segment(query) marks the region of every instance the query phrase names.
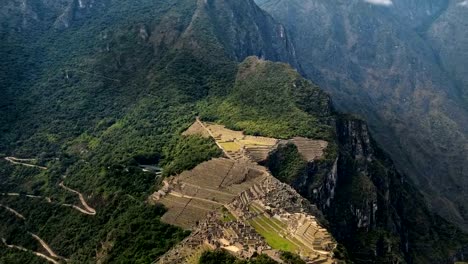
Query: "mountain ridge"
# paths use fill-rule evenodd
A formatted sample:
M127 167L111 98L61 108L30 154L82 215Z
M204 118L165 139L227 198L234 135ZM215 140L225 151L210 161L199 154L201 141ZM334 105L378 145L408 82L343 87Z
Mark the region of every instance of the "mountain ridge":
M466 187L465 178L467 127L466 108L461 102L458 89L444 68L438 64L438 55L434 53L433 48L425 38L425 33L418 32L418 22L431 21L438 16L445 16L447 1L394 1L392 5L382 7L356 0L345 4L338 1L324 2L303 0L297 1L262 1L261 6L284 24L289 31L305 75L332 94L335 104L340 111L355 112L367 120L378 141L395 161L399 170L411 176L412 180L422 189L432 207L445 217L463 227L464 223L464 195L462 190ZM410 10L414 11L414 16L408 16ZM321 27L313 27L309 25L324 25ZM456 6L455 0L449 6ZM405 8L409 11L397 12Z
M2 192L15 191L47 196L71 203L77 198L60 193L59 182L80 191L97 213L94 217L76 216L76 212L56 209L53 205L30 203L12 199L2 200L31 218L25 227L5 213L0 215L8 225L2 227L0 231L10 244L37 247L25 234L28 228L36 231L59 254L75 261L108 263L132 260L146 263L153 261L187 236L186 232L160 222L165 212L161 207L145 204L147 197L159 188L162 179L139 166L149 166L172 175L192 168L199 162L216 155L213 141L181 136L197 115L252 134L272 135L287 139L298 135L330 140L323 163L310 164L316 170L308 174L304 193L325 207L334 183L340 186L343 195L352 194L335 182L339 170L350 170L346 175L359 181L356 187L371 191L348 202L363 212L342 210L346 219L351 219L352 224L336 222L334 225L351 227L350 232L369 226L354 226L355 222L363 222L374 212L364 203L377 201L385 206L402 200L384 200L385 196L372 191L379 186L366 175L354 175L355 169L370 174L367 163L361 160L361 154L347 154L340 144L338 134L346 130L351 132L344 138L363 137L363 141L349 148L364 149L369 138L364 124L357 120L344 122L342 129L337 128L329 98L316 86L301 77L299 73L285 64L269 62L254 64L251 71L247 65L259 58L248 58L244 64L237 65L250 54L273 60L297 60L286 31L250 1L245 2L233 1L140 1L130 4L126 1L114 0L94 4L85 17L75 17L67 28L51 28L47 31L33 29L26 35L19 34L13 29L5 33L16 42L6 43L0 52L10 58L1 67L13 72L16 68L12 61L35 61L32 65L22 63L20 70L28 79L9 77L0 81L0 89L10 91L9 109L0 109L10 118L2 121L0 152L28 158L37 157L39 165L47 165L47 172L13 166L6 161L0 161ZM368 249L364 255L390 260L396 258L402 261L404 251L408 260L423 263L427 249L415 248L414 256L404 250L404 243L395 242L385 231L367 242L365 229L359 240ZM427 231L452 235L453 227L442 221L447 230L434 229L433 216L425 211L424 203L419 203L424 213L415 213ZM441 260L464 243L462 234L459 241L450 241L437 246L439 250L427 255ZM0 248L2 261L38 263L37 259ZM309 186L322 186L322 200L306 192ZM222 21L233 35L224 36L222 29L212 21ZM386 175L387 170L393 175L392 165L384 163L385 170L374 175ZM413 190L407 195L418 201L418 190ZM8 52L18 48L17 43L24 44L20 53ZM388 245L394 250L390 254L384 252ZM301 171L303 167L284 162ZM52 25L55 20L47 20L44 25ZM233 15L226 22L225 13ZM247 32L239 32L235 28L243 28ZM406 237L404 231L396 236ZM342 163L339 169L333 165Z

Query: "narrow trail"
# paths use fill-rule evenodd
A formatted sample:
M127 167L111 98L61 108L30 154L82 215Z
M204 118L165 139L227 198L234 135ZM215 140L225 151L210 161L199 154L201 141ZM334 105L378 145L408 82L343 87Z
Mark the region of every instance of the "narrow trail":
M19 218L23 220L26 220L26 218L21 214L15 210L9 207L2 204L0 204L0 207L2 207L6 209L7 210L12 213Z
M200 117L196 117L196 122L205 129L208 133L214 140L217 146L222 150L226 157L227 157L232 160L235 160L220 144L216 139L215 135L211 132L199 118Z
M183 184L187 186L198 188L200 188L202 190L208 191L210 192L219 193L217 194L228 196L233 198L237 196L235 195L230 193L219 191L219 189L203 188L201 188L197 185L185 182Z
M30 195L25 195L26 197L31 198L36 198L40 199L45 198L48 203L62 205L60 206L70 207L84 214L91 215L96 215L96 210L88 205L83 195L79 192L68 187L66 187L63 182L58 185L67 191L71 192L78 195L80 201L83 207L83 208L75 205L69 204L63 204L53 203L49 197L43 198L45 197ZM9 162L17 165L21 165L29 167L33 167L38 168L43 170L47 170L49 168L31 164L25 162L35 162L37 159L24 159L13 157L5 157L5 160L9 161ZM0 195L16 196L20 196L20 193L0 193Z
M31 164L25 162L29 162L36 161L35 159L21 159L14 157L5 157L4 159L11 163L18 165L21 165L29 167L33 167L38 168L43 170L47 170L47 167L40 166Z
M50 197L46 197L31 195L23 195L19 193L0 193L0 196L8 196L19 197L23 196L28 198L37 199L44 199L47 203L62 206L72 208L80 212L81 213L88 215L94 215L97 213L94 211L95 212L91 212L80 207L75 205L70 204L66 204L56 203L52 201Z
M78 206L70 204L61 204L61 205L66 207L70 207L84 214L89 215L96 215L96 212L90 212Z
M65 186L62 181L59 185L59 186L68 191L77 194L79 197L80 201L82 205L85 209L90 215L94 215L96 214L96 210L88 205L85 200L83 195L79 192L70 188Z
M0 195L7 196L13 196L17 197L24 196L28 198L37 199L44 199L48 203L72 208L84 214L91 215L96 215L96 210L88 205L83 195L79 192L68 187L66 187L63 182L59 182L59 186L67 191L78 195L80 201L83 207L84 208L74 205L70 204L66 204L54 203L50 197L45 197L33 195L16 193L0 193ZM49 245L37 235L30 232L28 232L41 246L50 256L24 248L24 247L13 245L9 245L6 241L6 239L2 238L2 241L5 246L9 248L20 250L25 252L29 252L50 262L55 264L59 264L59 260L58 262L57 259L67 261L69 260L55 253ZM13 157L4 157L7 161L14 164L19 165L38 168L43 170L47 170L47 167L44 167L27 163L28 162L35 162L37 159L21 159ZM0 207L4 208L22 220L27 220L24 216L15 210L0 203Z
M11 245L7 243L5 238L2 238L2 241L4 245L8 248L15 249L25 252L27 252L31 253L48 261L54 264L60 264L59 261L56 260L44 254L30 250L20 246L12 245Z
M32 233L29 233L32 237L38 241L41 245L48 253L50 256L54 258L59 259L68 260L58 255L51 249L49 245L38 236Z
M186 198L192 200L196 200L200 201L214 204L219 205L223 205L225 204L221 203L207 199L191 196L183 194L178 192L173 191L168 194L170 195L181 198Z
M56 254L47 243L38 236L37 235L30 232L27 233L32 236L35 240L39 242L40 244L48 253L53 259L52 259L45 255L41 253L35 252L27 249L23 247L12 245L7 245L6 240L2 239L4 244L8 246L7 247L11 248L15 248L24 251L32 252L34 254L40 257L45 258L49 261L56 263L55 259L61 259L67 261L69 261L67 259ZM19 218L23 220L26 220L26 218L15 210L7 206L0 204L0 207L2 207L6 209L13 214Z

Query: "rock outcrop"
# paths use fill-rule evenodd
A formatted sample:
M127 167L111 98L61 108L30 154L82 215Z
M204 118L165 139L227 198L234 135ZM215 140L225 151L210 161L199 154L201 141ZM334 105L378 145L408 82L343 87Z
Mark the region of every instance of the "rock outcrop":
M347 116L339 116L336 122L338 147L337 160L317 161L309 163L307 173L302 175L292 184L301 194L309 199L321 209L330 223L331 231L336 238L347 247L352 259L358 262L363 259L370 260L379 263L440 263L446 260L446 256L453 254L452 250L464 246L463 241L468 241L462 231L452 226L446 221L428 210L423 198L412 186L411 180L398 172L390 159L376 144L370 135L368 127L364 121ZM425 231L439 238L437 242L426 236ZM458 242L453 242L453 236L458 237ZM424 250L430 244L431 251Z
M338 110L358 114L367 121L375 139L390 156L399 170L409 177L423 192L434 211L462 227L467 227L468 212L465 208L468 200L465 190L467 186L467 165L468 119L466 98L467 74L465 63L467 56L466 18L468 10L461 0L393 0L384 5L377 5L378 1L353 0L349 1L319 1L303 0L263 1L257 3L284 25L295 48L296 54L305 76L330 93Z

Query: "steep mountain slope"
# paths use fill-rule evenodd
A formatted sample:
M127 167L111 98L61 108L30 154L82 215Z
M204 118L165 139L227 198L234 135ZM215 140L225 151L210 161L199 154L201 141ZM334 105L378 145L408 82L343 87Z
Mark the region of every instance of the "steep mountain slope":
M442 67L429 42L424 39L424 32L438 16L445 13L448 1L388 1L389 5L376 5L371 3L380 1L320 1L310 0L276 1L260 1L261 6L284 24L296 49L296 55L306 76L331 93L338 109L348 112L354 112L366 118L377 140L395 161L399 170L408 174L423 191L434 210L454 222L466 227L466 200L468 152L467 146L468 122L466 108L461 102L459 88ZM453 15L462 20L461 14ZM450 3L460 8L459 3ZM458 54L454 47L452 54ZM464 34L462 29L457 35Z
M330 141L324 157L315 161L307 161L293 144L279 148L271 154L269 160L265 163L276 177L293 186L298 192L318 206L325 214L334 237L346 247L351 259L357 263L442 263L467 241L463 233L445 220L429 211L425 205L424 199L412 185L411 180L397 172L391 160L376 145L369 133L367 126L364 121L334 113L326 95L301 77L294 71L283 64L259 61L249 57L240 67L235 88L225 101L215 111L202 112L202 117L217 121L235 128L266 136L281 137L282 129L272 132L271 128L282 123L282 119L289 120L290 129L294 134L285 137L303 136L317 139L321 138ZM297 107L316 118L322 126L320 130L301 131L301 124L309 121L301 119L299 113L294 121L286 117L295 110L289 108L291 100L296 102ZM265 125L252 131L251 124L259 121L251 122L253 113L265 118L270 113L279 119L275 122ZM235 100L236 104L232 105L232 98L250 98L246 100ZM311 128L319 126L310 124ZM314 109L309 106L320 106Z
M433 22L427 32L427 38L431 41L441 63L441 64L447 72L455 81L461 95L465 101L465 106L468 105L468 71L465 64L468 59L468 51L466 47L468 47L468 23L465 18L468 16L468 2L459 0L461 1L450 1L450 3L446 10Z
M131 261L149 263L187 234L181 230L161 223L158 218L165 212L160 208L143 203L159 181L153 173L142 170L138 164L169 166L175 171L183 170L211 157L212 141L195 140L187 142L180 140L179 132L187 127L195 116L195 102L209 94L220 94L228 92L235 76L237 55L232 49L243 50L234 42L247 43L252 53L274 58L289 59L287 41L276 24L270 24L271 18L252 4L239 13L237 1L211 1L209 6L203 1L102 1L93 2L75 1L8 1L1 9L2 40L0 89L2 94L0 146L0 152L21 158L35 158L47 171L14 164L1 160L1 193L18 193L47 198L36 200L23 195L1 197L3 203L23 214L26 220L17 219L7 210L1 210L2 224L1 236L8 245L21 246L33 251L42 250L27 232L35 232L62 256L81 263L98 262L102 263ZM230 8L243 16L224 23L233 28L242 28L239 23L256 26L256 31L245 30L245 36L229 37L220 34L210 19L219 20L215 15L219 8L228 13ZM14 263L42 263L43 259L1 246L1 262ZM84 215L70 206L79 203L77 195L64 192L61 182L80 193L97 212L95 216ZM194 158L197 154L199 159L181 159L182 155ZM233 49L224 48L230 42Z
M285 30L250 0L203 0L155 1L151 0L39 1L11 1L1 7L2 45L0 50L1 68L0 90L8 96L1 103L0 153L22 159L11 158L0 161L0 216L1 220L0 237L5 239L0 248L0 263L41 263L45 261L30 252L50 254L30 233L38 235L58 255L79 263L151 263L189 234L180 229L160 222L164 209L147 204L146 199L162 181L159 170L170 174L179 173L220 154L211 139L180 136L197 115L254 134L268 135L286 139L297 136L329 140L327 155L313 175L307 174L306 185L296 186L308 198L329 211L338 237L349 247L357 240L348 240L351 233L361 231L364 238L357 241L381 258L381 244L390 238L392 247L388 256L424 264L427 255L443 260L465 242L464 236L451 226L427 212L416 191L407 191L423 213L414 210L418 222L443 242L432 249L404 243L404 229L413 227L406 222L395 220L381 227L386 233L375 240L371 229L354 223L363 217L355 210L340 210L352 204L370 216L370 207L361 203L368 201L388 206L402 201L390 187L380 187L378 179L394 181L391 162L386 163L382 172L370 173L373 183L361 175L356 188L376 187L397 197L384 199L373 191L343 204L332 201L331 195L339 190L343 198L351 192L332 176L354 179L356 170L366 172L368 164L348 149L349 144L340 142L355 141L354 136L368 138L360 121L348 121L359 125L345 125L333 111L328 96L288 66L250 58L238 66L250 54L274 60L289 61L294 65L298 57ZM419 234L408 235L408 241L418 243L428 233L413 231ZM310 194L308 186L321 189L319 198ZM402 239L396 242L387 234L396 230ZM335 221L337 212L345 214L346 223ZM376 210L403 218L405 213ZM354 144L351 148L374 148L363 144ZM414 207L403 206L396 209L413 211ZM338 157L340 174L333 166ZM348 152L346 161L339 158ZM390 218L382 216L379 223ZM447 227L439 230L438 223ZM28 165L14 164L15 160ZM342 131L348 126L348 135ZM25 253L19 247L31 250ZM402 228L387 228L394 225Z

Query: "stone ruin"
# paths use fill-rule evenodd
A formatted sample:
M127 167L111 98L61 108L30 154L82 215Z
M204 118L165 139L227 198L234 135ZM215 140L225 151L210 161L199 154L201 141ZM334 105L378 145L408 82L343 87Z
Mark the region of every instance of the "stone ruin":
M272 248L256 229L263 220L273 223L268 228L295 246L299 255L308 263L338 263L333 257L333 251L337 245L333 238L323 226L324 221L320 211L291 187L274 178L266 168L257 164L258 161L265 160L271 151L279 144L291 143L296 144L300 153L308 160L320 158L327 145L326 141L318 141L302 138L295 138L288 141L281 141L269 138L246 136L241 132L229 130L220 125L205 123L198 120L183 134L201 134L202 136L214 138L218 146L224 151L226 158L219 158L200 164L194 169L166 179L163 187L149 198L150 203L162 203L169 209L161 220L192 230L192 234L160 258L156 263L188 263L202 251L208 249L223 249L240 258L247 259L257 254L266 254L281 263L279 250ZM224 219L223 210L232 215L232 219Z

